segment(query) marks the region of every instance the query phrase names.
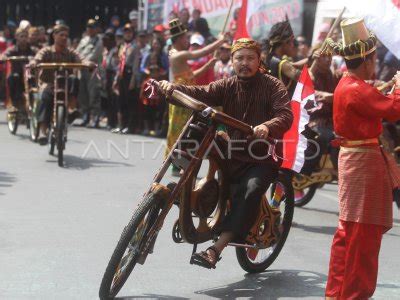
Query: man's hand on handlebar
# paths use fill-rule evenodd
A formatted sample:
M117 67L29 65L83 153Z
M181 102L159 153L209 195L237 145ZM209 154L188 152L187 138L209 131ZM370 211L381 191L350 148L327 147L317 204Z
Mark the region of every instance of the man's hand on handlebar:
M174 84L171 83L165 80L163 80L159 82L159 87L162 93L163 93L167 96L171 96L174 90Z
M253 137L254 137L258 139L267 139L269 134L269 130L267 126L263 124L254 127L253 132L254 132Z

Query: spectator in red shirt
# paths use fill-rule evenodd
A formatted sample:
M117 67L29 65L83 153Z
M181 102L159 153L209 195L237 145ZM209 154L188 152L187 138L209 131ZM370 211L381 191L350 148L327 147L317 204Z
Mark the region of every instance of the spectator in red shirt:
M196 85L204 85L208 84L214 80L214 73L213 68L217 60L210 55L189 61L188 62L191 67L192 71L201 70L199 75L196 77L195 81ZM190 50L197 50L203 48L205 45L205 40L203 36L199 33L194 33L190 39Z

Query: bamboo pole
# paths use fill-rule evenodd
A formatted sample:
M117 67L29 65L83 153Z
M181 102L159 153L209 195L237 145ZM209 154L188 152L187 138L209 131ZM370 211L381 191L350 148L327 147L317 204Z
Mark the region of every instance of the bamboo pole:
M325 50L327 44L327 40L332 36L334 30L339 24L346 9L346 7L344 7L341 12L335 20L328 33L327 36L324 41L321 47L322 52L321 53L322 55Z
M225 19L224 24L222 29L221 34L224 34L225 32L228 21L233 7L233 4L234 0L231 0L231 1L228 12ZM217 58L218 50L215 50L213 56L215 58Z
M344 7L338 16L335 20L328 33L320 49L321 49L321 55L326 51L327 45L327 40L332 36L333 32L333 31L338 25L341 20L346 8ZM317 62L317 59L314 59L313 63L312 61L312 64L309 69L311 70L314 69Z
M230 17L233 6L233 4L234 0L231 0L230 6L225 20L224 25L222 29L221 33L225 33L226 27L228 23L229 17Z

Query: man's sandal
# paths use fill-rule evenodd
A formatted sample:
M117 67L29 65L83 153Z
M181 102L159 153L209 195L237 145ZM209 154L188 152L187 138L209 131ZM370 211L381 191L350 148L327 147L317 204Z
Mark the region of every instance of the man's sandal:
M198 253L194 253L191 258L191 264L193 264L206 268L211 269L215 269L216 267L216 263L221 259L219 250L214 246L211 246L205 250ZM206 251L211 250L216 254L216 259L214 263L213 260Z

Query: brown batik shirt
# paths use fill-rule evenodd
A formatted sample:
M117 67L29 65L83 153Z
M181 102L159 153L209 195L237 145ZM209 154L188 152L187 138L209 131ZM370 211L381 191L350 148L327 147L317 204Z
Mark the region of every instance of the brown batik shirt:
M75 50L68 48L61 52L56 52L54 44L53 46L49 46L42 49L38 52L33 60L34 64L47 63L78 63L82 62L82 58L80 56ZM54 84L54 70L42 70L39 78L40 80L40 85L42 89L52 87Z
M264 124L269 128L269 136L275 139L282 139L283 135L290 127L293 121L293 117L286 88L279 80L269 75L258 73L255 76L247 80L238 79L237 75L227 79L223 79L213 82L206 86L193 86L175 85L176 89L190 96L211 106L222 106L223 112L233 117L254 127L259 125ZM247 150L242 151L237 158L238 161L249 163L272 163L279 166L282 162L282 142L278 143L276 150L279 162L275 162L270 155L267 159L268 144L261 142L252 145L251 153L249 150L250 140L245 144L239 143L231 147L243 147ZM228 135L233 143L236 141L246 141L246 136L242 133L231 128L227 128ZM231 155L235 158L235 152Z

